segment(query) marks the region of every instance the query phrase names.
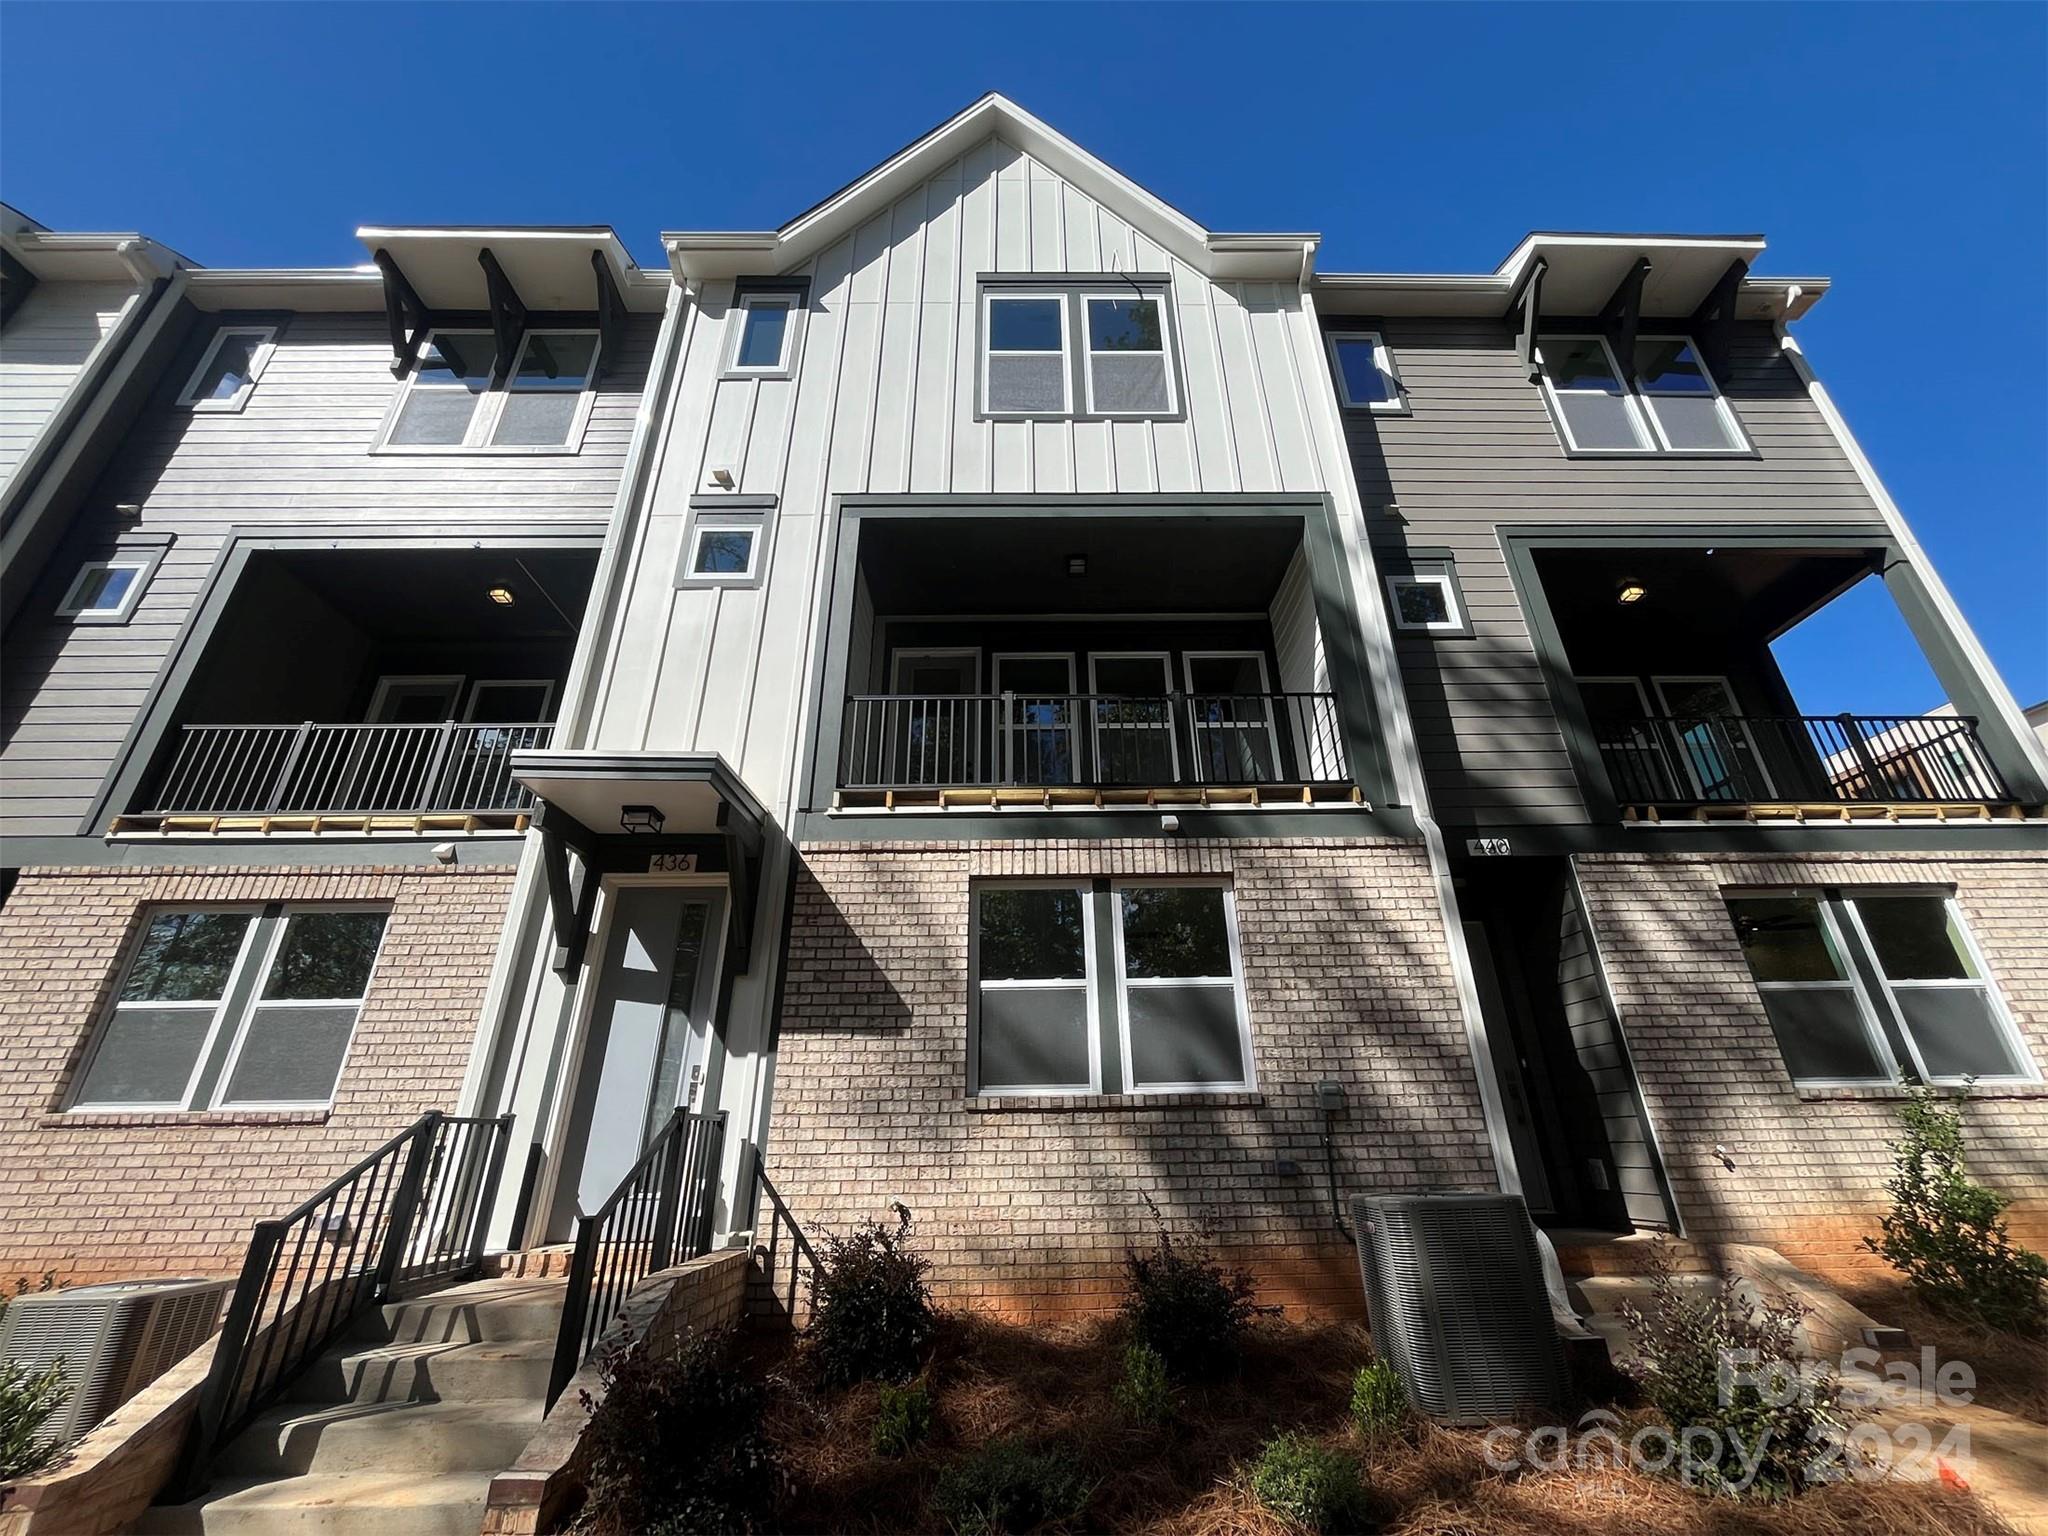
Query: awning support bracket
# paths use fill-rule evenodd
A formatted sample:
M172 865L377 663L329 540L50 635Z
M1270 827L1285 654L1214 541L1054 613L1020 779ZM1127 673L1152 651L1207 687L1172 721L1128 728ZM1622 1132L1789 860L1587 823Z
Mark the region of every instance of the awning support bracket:
M1509 313L1513 313L1518 303L1521 311L1521 326L1517 340L1517 357L1529 381L1535 383L1541 374L1536 356L1540 315L1541 283L1547 268L1546 259L1539 257L1533 261L1516 294L1510 300Z
M487 288L487 305L496 347L496 355L493 367L493 383L502 383L510 369L528 325L528 311L490 248L484 247L478 251L478 261L485 275Z
M374 261L382 274L387 319L393 356L391 370L395 377L402 377L411 369L427 334L434 322L432 313L419 297L388 250L380 248L374 254Z
M730 896L730 912L727 935L728 967L733 974L745 974L750 970L756 885L762 849L759 828L732 814L730 802L720 801L717 812L717 825L726 847Z
M604 251L600 249L592 249L591 261L595 277L600 345L592 382L597 382L615 359L624 324L625 306Z
M1688 321L1689 330L1707 366L1717 380L1725 380L1740 286L1749 271L1748 262L1738 256L1730 265Z
M1599 314L1600 329L1612 345L1617 365L1622 372L1624 381L1635 373L1636 336L1639 332L1642 289L1653 266L1647 257L1637 257Z
M592 832L559 808L543 801L535 806L532 824L540 833L554 941L551 968L559 974L569 974L580 968L600 879L597 837ZM567 854L576 851L582 871L580 881L573 879Z

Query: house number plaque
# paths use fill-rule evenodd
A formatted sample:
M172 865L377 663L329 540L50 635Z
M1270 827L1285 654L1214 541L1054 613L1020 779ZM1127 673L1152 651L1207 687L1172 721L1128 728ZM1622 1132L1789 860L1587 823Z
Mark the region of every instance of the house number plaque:
M1468 854L1474 856L1509 856L1512 852L1510 839L1502 837L1466 839Z
M652 853L648 859L648 873L697 873L698 862L697 855L693 853Z

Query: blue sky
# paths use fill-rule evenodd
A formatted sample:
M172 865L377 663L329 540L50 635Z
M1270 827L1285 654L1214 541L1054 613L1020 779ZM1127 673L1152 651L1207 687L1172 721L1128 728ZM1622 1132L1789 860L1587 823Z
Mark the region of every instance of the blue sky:
M141 229L209 265L355 263L360 222L608 222L651 264L662 228L776 226L988 89L999 89L1213 229L1320 229L1325 270L1488 270L1528 228L1765 232L1763 272L1829 274L1837 286L1796 333L2022 702L2048 698L2048 49L2048 7L2037 5L1138 7L62 5L0 4L0 195L53 227ZM1887 604L1851 599L1822 629L1781 642L1780 657L1807 708L1909 713L1940 702L1941 693Z

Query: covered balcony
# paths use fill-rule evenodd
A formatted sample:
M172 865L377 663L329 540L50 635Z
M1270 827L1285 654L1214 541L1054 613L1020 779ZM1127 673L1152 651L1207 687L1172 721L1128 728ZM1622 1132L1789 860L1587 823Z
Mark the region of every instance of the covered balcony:
M533 800L511 775L511 753L550 746L557 703L595 563L581 550L271 551L252 557L219 615L192 675L148 753L148 763L113 829L118 832L423 832L523 829Z
M874 520L861 530L842 692L833 709L833 808L1099 808L1360 804L1352 731L1325 656L1302 518L1072 517Z
M1543 549L1533 553L1544 605L1570 677L1552 682L1577 710L1581 773L1597 770L1624 820L1983 820L2018 813L2020 800L1998 732L1976 714L1953 706L1914 715L1879 697L1870 713L1803 710L1776 661L1771 643L1869 580L1882 598L1882 550L1743 547Z

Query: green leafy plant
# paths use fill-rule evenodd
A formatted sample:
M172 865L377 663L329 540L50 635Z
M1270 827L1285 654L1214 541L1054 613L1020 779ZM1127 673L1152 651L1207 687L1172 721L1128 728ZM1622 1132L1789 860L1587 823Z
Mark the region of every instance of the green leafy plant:
M1268 1441L1249 1470L1248 1481L1254 1496L1269 1509L1312 1531L1327 1533L1363 1531L1370 1528L1368 1489L1359 1465L1350 1455L1325 1445L1300 1432L1285 1432Z
M1125 1261L1128 1293L1122 1309L1136 1341L1155 1352L1175 1379L1211 1378L1234 1363L1245 1327L1259 1309L1254 1302L1255 1286L1248 1269L1224 1266L1201 1238L1175 1237L1148 1196L1145 1202L1156 1224L1156 1241L1149 1250L1126 1249Z
M931 1264L914 1249L911 1211L898 1204L896 1228L866 1222L847 1235L821 1235L819 1265L810 1277L811 1316L805 1344L822 1381L835 1386L868 1379L903 1381L918 1373L934 1334L936 1318L926 1277Z
M931 1398L924 1384L920 1382L898 1387L884 1383L880 1388L880 1411L871 1436L871 1445L876 1454L886 1457L900 1457L926 1438L932 1425L933 1413Z
M1092 1491L1073 1450L1061 1445L1034 1446L1020 1439L997 1440L943 1469L933 1494L933 1508L959 1536L995 1536L1060 1526L1080 1518Z
M2048 1303L2044 1303L2044 1282L2048 1282L2048 1259L2012 1241L2002 1215L2009 1199L1971 1180L1963 1156L1963 1108L1925 1087L1915 1090L1898 1111L1904 1133L1893 1147L1893 1172L1887 1183L1893 1209L1880 1220L1881 1237L1864 1237L1864 1244L1903 1274L1910 1288L1935 1311L2007 1331L2037 1335L2048 1322Z
M672 1354L657 1358L644 1349L615 1349L602 1360L603 1398L583 1393L580 1401L592 1413L585 1440L589 1448L588 1492L578 1528L598 1536L636 1536L652 1532L748 1531L768 1509L778 1488L781 1474L761 1427L762 1397L758 1387L731 1362L728 1337L709 1334L690 1337Z
M1657 1248L1650 1257L1651 1296L1648 1310L1626 1301L1617 1309L1634 1336L1635 1352L1618 1363L1662 1417L1671 1440L1668 1470L1694 1485L1716 1493L1789 1494L1805 1490L1826 1445L1842 1443L1851 1423L1838 1378L1822 1362L1801 1359L1796 1333L1808 1309L1789 1297L1746 1298L1737 1277L1725 1274L1706 1285L1682 1285L1665 1250Z
M1123 1374L1113 1393L1115 1405L1122 1416L1136 1423L1163 1425L1172 1419L1176 1404L1176 1392L1163 1358L1156 1350L1140 1341L1127 1345L1123 1355Z
M1370 1440L1397 1435L1407 1427L1410 1417L1410 1406L1405 1389L1392 1365L1383 1358L1376 1358L1358 1370L1354 1378L1350 1401L1351 1418L1361 1435Z
M0 1361L0 1482L27 1476L47 1466L56 1456L59 1446L43 1434L44 1427L70 1396L71 1386L60 1358L39 1369L20 1362Z

